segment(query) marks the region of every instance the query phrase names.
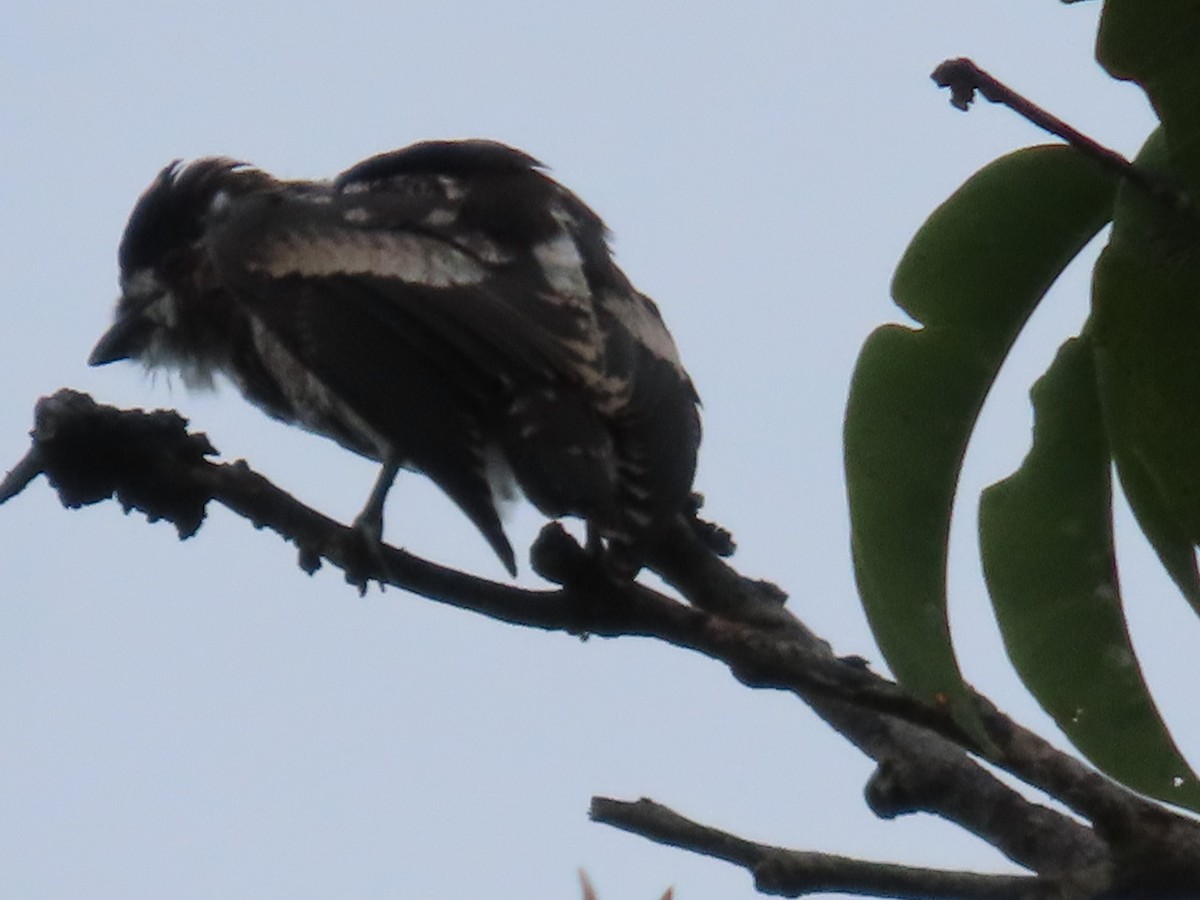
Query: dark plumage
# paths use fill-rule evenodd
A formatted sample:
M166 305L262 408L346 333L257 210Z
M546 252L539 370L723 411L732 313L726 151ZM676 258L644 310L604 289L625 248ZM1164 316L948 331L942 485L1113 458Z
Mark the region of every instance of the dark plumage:
M188 385L203 384L222 372L271 416L331 437L349 449L383 463L383 472L357 523L378 539L384 498L398 467L427 474L463 509L512 572L515 557L498 519L494 489L509 471L526 496L547 516L581 516L621 571L636 571L642 549L684 506L692 484L700 432L696 395L654 303L634 289L609 255L604 224L580 199L545 175L532 157L493 141L426 142L364 160L329 182L280 181L252 167L218 157L165 167L134 208L120 247L121 288L115 322L90 356L94 366L127 357L179 370Z

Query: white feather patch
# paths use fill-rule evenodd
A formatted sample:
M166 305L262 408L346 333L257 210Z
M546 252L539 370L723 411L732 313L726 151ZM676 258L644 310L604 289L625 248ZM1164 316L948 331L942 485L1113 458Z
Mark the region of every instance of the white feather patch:
M556 207L551 213L560 226L559 232L553 237L534 246L533 253L549 285L555 290L568 296L585 298L589 296L589 288L583 269L583 260L569 227L571 220L565 211Z
M477 284L487 276L487 270L476 260L444 241L408 233L367 232L347 230L315 234L299 233L280 237L256 249L246 263L247 269L274 277L293 275L312 277L340 275L371 275L435 287Z
M648 298L636 293L631 295L607 292L600 297L601 305L653 355L670 363L686 378L675 343Z

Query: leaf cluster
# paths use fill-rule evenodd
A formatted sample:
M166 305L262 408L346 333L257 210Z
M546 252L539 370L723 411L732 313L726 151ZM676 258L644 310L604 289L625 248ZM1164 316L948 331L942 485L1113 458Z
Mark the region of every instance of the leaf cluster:
M1126 174L1086 139L1019 150L986 166L934 212L913 239L894 274L893 299L919 326L885 325L868 337L858 360L846 412L845 453L856 575L862 600L881 649L900 682L920 698L943 706L985 747L976 703L959 670L948 625L946 569L951 515L964 456L985 399L1021 330L1063 271L1107 225L1112 228L1094 269L1090 314L1032 389L1035 423L1032 448L1018 471L982 492L978 524L983 573L1009 656L1025 684L1079 750L1108 775L1149 796L1200 811L1200 783L1171 738L1145 683L1127 630L1113 536L1113 472L1144 533L1185 600L1200 613L1200 583L1193 549L1200 540L1200 126L1200 5L1184 2L1144 3L1110 0L1103 10L1096 54L1111 77L1142 86L1161 121Z

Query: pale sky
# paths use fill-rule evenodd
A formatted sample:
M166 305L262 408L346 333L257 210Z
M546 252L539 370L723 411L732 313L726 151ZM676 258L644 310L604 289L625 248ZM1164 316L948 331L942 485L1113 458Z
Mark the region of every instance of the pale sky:
M860 653L882 668L853 590L840 459L841 411L858 346L875 325L899 317L887 294L892 268L921 220L973 171L1003 152L1044 139L1030 126L988 103L961 115L927 77L943 58L965 55L1097 138L1132 156L1152 123L1139 91L1110 81L1090 58L1099 3L1065 6L1052 0L830 4L801 1L732 4L358 3L99 2L13 5L0 36L5 298L0 316L7 365L0 386L0 469L21 457L36 398L68 385L120 406L177 406L229 459L242 458L303 500L347 521L363 503L375 469L323 439L272 423L230 389L199 397L128 364L89 371L84 363L116 296L116 245L134 199L173 158L228 154L287 177L326 178L364 156L426 138L494 137L531 152L608 221L625 272L659 303L704 401L705 438L697 482L712 516L736 534L740 570L777 581L791 593L790 608L844 653ZM926 865L1003 870L997 852L928 816L879 823L860 799L872 766L789 695L744 689L719 664L643 640L580 640L514 629L391 590L361 598L331 570L305 577L288 546L216 507L197 537L180 544L172 527L121 514L115 503L65 512L42 480L0 510L0 872L12 898L578 898L576 867L586 867L602 900L654 900L671 884L679 900L754 897L746 872L588 822L590 796L652 797L696 819L766 843ZM997 387L968 460L951 572L955 632L967 677L1022 721L1058 738L1009 670L978 575L973 495L1018 464L1028 444L1028 385L1085 315L1087 270L1078 267L1046 302ZM1122 517L1122 573L1142 659L1181 745L1200 750L1192 693L1197 623ZM502 568L457 510L418 476L402 474L389 504L388 538L432 559L503 579ZM541 522L526 509L509 528L528 582L525 549Z

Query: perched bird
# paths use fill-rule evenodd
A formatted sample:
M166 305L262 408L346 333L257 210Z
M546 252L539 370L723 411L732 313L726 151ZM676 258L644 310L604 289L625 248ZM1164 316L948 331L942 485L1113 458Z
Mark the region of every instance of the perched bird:
M381 538L383 502L399 468L426 474L464 511L513 575L514 553L500 523L496 502L514 484L548 517L579 516L588 522L589 543L626 574L637 572L642 551L685 507L693 479L700 432L697 395L654 303L635 289L611 258L605 226L597 215L520 150L485 140L424 142L366 159L329 181L286 181L229 158L206 158L167 166L136 203L119 247L121 290L113 323L90 355L92 366L128 358L178 371L188 387L209 385L220 372L269 415L330 437L347 448L382 463L382 470L356 525L377 542Z

